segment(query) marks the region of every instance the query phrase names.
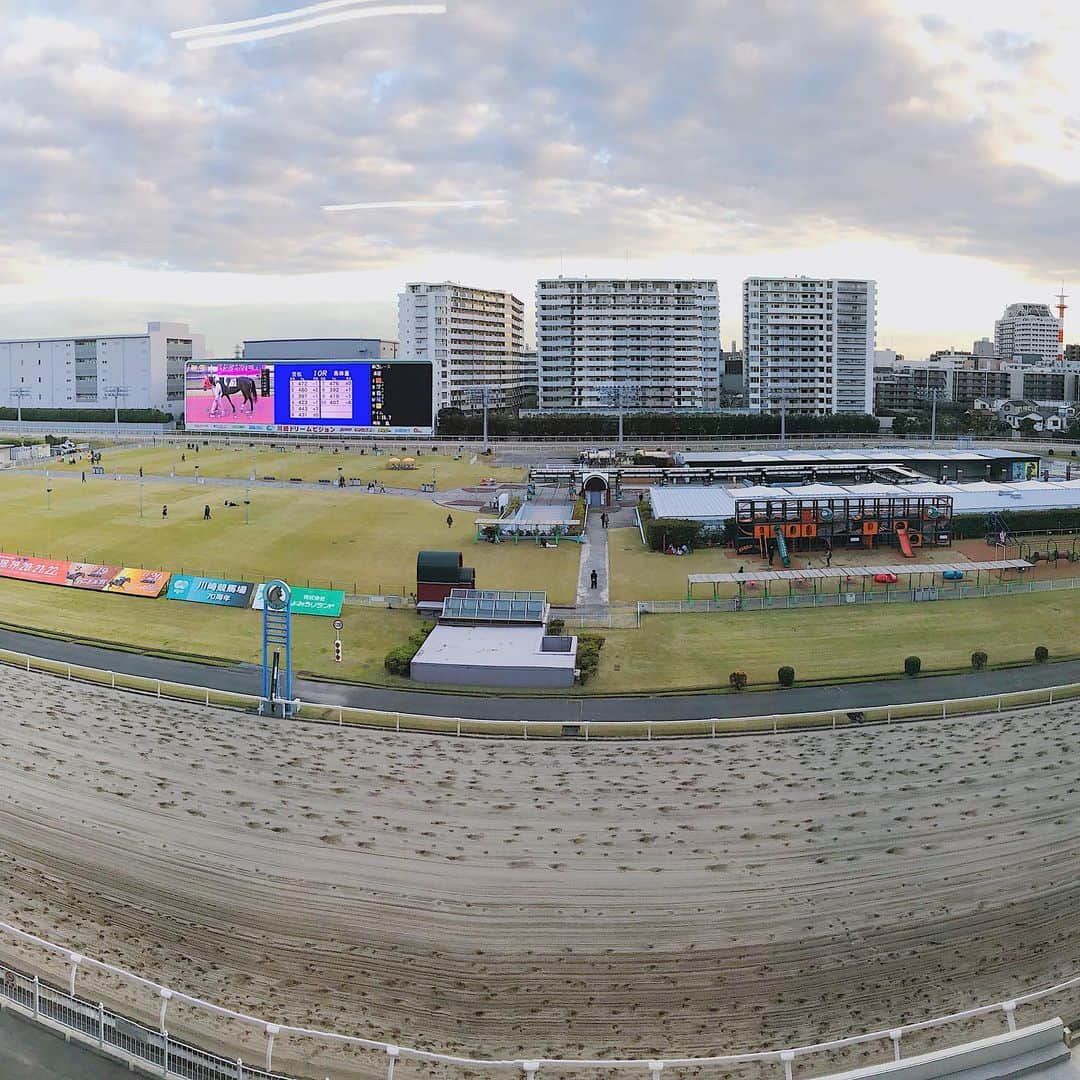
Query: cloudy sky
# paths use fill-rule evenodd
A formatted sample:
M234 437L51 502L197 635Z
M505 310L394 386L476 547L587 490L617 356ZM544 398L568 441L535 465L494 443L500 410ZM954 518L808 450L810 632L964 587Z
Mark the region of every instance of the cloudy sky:
M188 51L171 31L293 9L301 0L0 0L0 337L139 329L148 318L189 319L221 354L245 337L396 334L396 295L405 280L452 280L512 289L530 303L536 277L556 274L705 276L719 280L724 339L740 336L740 282L751 273L865 276L879 280L879 343L917 356L988 333L1006 302L1051 299L1063 279L1076 297L1070 340L1080 340L1080 99L1073 87L1080 48L1080 16L1062 4L959 0L447 0L447 15L369 18L228 48ZM502 200L474 209L381 210L328 215L322 205L389 200Z

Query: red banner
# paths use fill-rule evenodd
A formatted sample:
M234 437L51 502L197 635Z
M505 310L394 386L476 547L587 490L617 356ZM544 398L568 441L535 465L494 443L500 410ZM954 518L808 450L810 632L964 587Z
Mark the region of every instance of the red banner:
M69 566L66 577L66 583L72 587L100 591L105 590L109 583L120 574L121 568L116 566L80 563L72 562Z
M70 564L66 561L32 558L27 558L19 555L0 552L0 577L60 585L67 585L67 575Z

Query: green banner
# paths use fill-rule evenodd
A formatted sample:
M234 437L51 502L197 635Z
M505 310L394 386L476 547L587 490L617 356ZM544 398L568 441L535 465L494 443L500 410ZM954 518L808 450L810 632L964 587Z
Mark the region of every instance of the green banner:
M337 618L341 615L345 594L343 590L335 590L296 586L291 586L291 609L294 614ZM264 607L265 584L259 584L253 603L253 609L260 610Z

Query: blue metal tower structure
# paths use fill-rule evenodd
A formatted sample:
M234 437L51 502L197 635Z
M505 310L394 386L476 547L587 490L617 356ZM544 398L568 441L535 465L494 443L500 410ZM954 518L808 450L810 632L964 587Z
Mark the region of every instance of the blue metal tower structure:
M292 714L291 591L288 585L279 579L267 583L264 592L262 661L263 670L261 711L276 715L280 704L282 717Z

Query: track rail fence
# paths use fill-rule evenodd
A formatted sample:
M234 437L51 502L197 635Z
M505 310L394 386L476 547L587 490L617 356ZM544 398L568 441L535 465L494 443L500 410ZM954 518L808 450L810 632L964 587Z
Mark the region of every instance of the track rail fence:
M17 968L0 963L0 1004L83 1043L164 1076L195 1080L290 1080L289 1076L273 1071L274 1041L292 1037L326 1047L348 1047L382 1054L388 1080L392 1080L398 1060L447 1067L462 1074L509 1072L534 1080L539 1075L592 1070L660 1080L663 1070L737 1066L751 1063L776 1066L778 1079L791 1080L797 1062L864 1044L881 1044L883 1063L902 1060L905 1036L999 1014L1003 1031L1017 1031L1016 1009L1080 988L1080 976L1004 1000L933 1018L817 1043L744 1053L700 1056L665 1055L661 1058L479 1058L446 1053L269 1021L220 1006L37 937L15 926L0 922L0 937L61 959L68 967L67 987L61 987ZM233 1021L255 1033L264 1042L264 1060L259 1066L203 1050L192 1042L174 1038L168 1031L169 1008L183 1005L208 1018ZM155 1028L76 994L79 971L92 971L111 976L145 997L147 1005L157 1009L159 1025ZM970 1040L958 1034L945 1045L954 1046Z
M457 735L528 738L574 737L584 740L610 738L719 737L746 734L774 734L797 730L833 730L864 725L947 718L1054 704L1080 697L1080 682L959 698L881 705L851 706L820 711L651 721L489 719L387 711L296 699L291 702L295 719L350 726ZM0 663L30 672L44 673L64 680L124 690L159 699L261 712L264 700L255 695L101 669L0 649Z

